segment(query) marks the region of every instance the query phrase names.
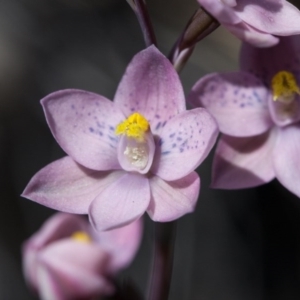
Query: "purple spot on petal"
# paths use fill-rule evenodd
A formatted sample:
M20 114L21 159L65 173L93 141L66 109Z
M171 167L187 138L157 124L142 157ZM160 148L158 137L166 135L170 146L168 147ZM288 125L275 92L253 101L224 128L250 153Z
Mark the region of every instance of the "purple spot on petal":
M254 90L253 95L257 101L258 102L262 102L262 100L259 95L258 95L256 91L255 92Z
M171 138L173 138L175 135L175 133L173 133L168 136Z
M155 130L158 130L160 128L161 124L161 122L157 123L157 124L155 128Z
M157 114L156 113L155 118L159 119L161 117Z
M170 151L165 151L160 154L165 155L166 155L170 153Z
M172 144L172 148L174 148L178 145L175 143L174 143Z
M211 84L209 88L210 93L211 92L214 92L215 90L215 85L213 85Z
M94 132L94 130L91 126L89 129L90 132Z
M111 141L115 142L116 141L116 137L111 137L113 136L108 135L108 137Z

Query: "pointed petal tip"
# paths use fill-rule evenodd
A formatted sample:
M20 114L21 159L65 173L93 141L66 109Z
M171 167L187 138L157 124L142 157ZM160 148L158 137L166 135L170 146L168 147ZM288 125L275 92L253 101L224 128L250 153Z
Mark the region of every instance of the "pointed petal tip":
M98 233L112 230L120 228L128 225L131 224L138 219L144 214L142 214L137 217L125 221L117 224L111 224L101 223L96 220L93 215L89 212L89 220L92 226Z
M200 176L195 172L193 172L181 179L175 181L171 181L167 182L156 176L151 179L151 186L152 198L148 207L147 212L150 217L153 221L160 222L169 222L178 219L186 214L194 212L197 202L199 196L200 188Z

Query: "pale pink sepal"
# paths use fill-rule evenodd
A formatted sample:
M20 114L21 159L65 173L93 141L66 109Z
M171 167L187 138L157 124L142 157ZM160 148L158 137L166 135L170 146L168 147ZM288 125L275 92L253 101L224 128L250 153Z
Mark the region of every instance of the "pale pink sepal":
M273 128L272 130L260 135L251 137L239 138L223 135L222 136L218 143L214 158L213 165L212 182L211 186L214 188L225 189L236 189L254 187L268 182L275 178L272 157L277 134L277 130Z
M92 224L96 230L101 231L117 228L128 224L141 217L148 207L150 199L150 190L148 178L138 173L125 173L120 178L116 180L100 193L92 203L89 209L89 216Z
M103 172L91 170L79 165L71 158L67 156L48 165L35 174L25 189L22 195L24 197L51 208L65 212L83 214L87 214L91 203L99 194L103 190L112 183L120 176L122 171Z
M230 5L228 5L228 1L212 0L198 0L199 4L203 7L222 24L236 24L241 22L241 20L235 13L233 9L234 4L231 0Z
M233 25L229 24L223 24L226 29L227 29L234 35L241 40L256 47L263 48L268 48L274 46L279 43L279 38L268 33L264 32L261 31L254 28L243 21L241 22Z
M64 237L69 236L74 232L79 230L85 231L89 228L87 223L83 221L81 217L73 215L61 213L57 213L46 221L40 229L40 230L33 235L23 246L23 269L25 277L28 283L33 286L34 290L38 288L37 277L37 253L46 246L51 243L59 239L66 238Z
M135 55L128 66L119 85L115 96L114 101L122 110L127 117L134 112L138 112L146 118L150 124L152 133L157 134L163 127L169 119L181 112L185 111L185 99L183 89L179 77L174 68L166 57L153 45Z
M120 122L124 120L124 116L118 107L109 100L102 96L90 92L78 90L63 90L51 94L42 99L41 103L44 109L47 121L52 133L57 141L64 151L76 161L87 168L104 171L104 170L119 169L120 167L116 158L118 137L115 134L115 128Z
M279 129L278 137L274 151L273 160L276 176L280 183L284 186L290 191L299 197L300 197L300 166L299 168L300 160L300 129L299 125L290 126Z
M283 0L214 0L198 0L199 3L214 17L232 33L240 39L257 47L270 47L276 45L280 40L273 35L285 36L299 34L300 32L300 13L298 9L287 1Z
M97 244L81 242L67 238L53 243L44 249L38 256L37 280L40 292L44 299L51 299L49 292L57 294L58 299L63 299L86 298L101 294L110 294L113 290L113 286L106 280L104 276L99 276L106 268L109 258L109 254L100 248Z
M190 173L197 168L206 157L214 145L219 131L214 118L203 108L197 108L185 112L178 115L169 121L162 131L160 138L157 142L155 158L151 172L165 180L170 181L176 180L182 178Z
M39 294L41 299L46 300L61 299L59 300L80 299L88 299L95 296L106 295L110 294L114 289L110 279L115 276L117 271L127 266L132 260L138 250L142 235L142 221L138 220L124 227L107 232L96 233L85 218L79 216L62 213L57 213L48 219L44 224L40 230L24 243L23 248L23 270L28 284ZM92 239L85 241L79 240L73 237L72 234L79 231L85 233Z
M96 232L93 236L96 241L98 240L102 247L110 254L110 258L108 264L108 270L109 274L114 274L121 269L127 267L131 262L135 256L139 248L142 239L143 229L143 222L141 218L125 226L115 229L107 231L104 231L100 233Z
M287 1L283 0L238 0L235 9L236 15L242 19L242 20L258 30L268 33L280 36L296 35L300 33L300 13L298 9L293 5Z
M251 74L244 72L233 72L229 73L215 73L203 77L194 85L188 98L188 102L195 107L203 106L214 116L219 126L220 132L233 136L239 136L243 137L255 135L263 133L273 125L268 108L268 100L271 96L269 91L260 80Z
M197 201L199 195L200 185L200 178L196 172L193 172L188 175L182 178L174 181L167 182L157 176L155 176L150 179L151 195L151 199L150 204L147 211L152 220L162 222L166 222L171 221L177 219L186 214L194 211Z

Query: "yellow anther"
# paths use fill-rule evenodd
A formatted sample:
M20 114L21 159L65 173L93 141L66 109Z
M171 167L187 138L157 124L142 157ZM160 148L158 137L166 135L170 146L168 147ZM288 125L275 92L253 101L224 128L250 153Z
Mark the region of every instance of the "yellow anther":
M137 140L138 141L143 141L144 139L144 135L149 129L149 124L147 120L140 114L136 112L132 114L127 118L127 119L122 122L116 127L115 134L118 135L124 134Z
M82 231L78 231L74 232L71 236L71 238L79 242L87 243L91 242L91 237L86 233Z
M295 94L300 94L300 90L295 77L291 72L285 71L281 71L277 73L276 73L272 79L272 83L273 99L274 101L278 100L284 102L290 102L295 99L294 98Z

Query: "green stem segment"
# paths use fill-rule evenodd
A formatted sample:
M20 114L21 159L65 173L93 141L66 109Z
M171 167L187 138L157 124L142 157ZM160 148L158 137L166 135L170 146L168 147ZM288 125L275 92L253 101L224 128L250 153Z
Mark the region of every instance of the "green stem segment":
M193 52L197 42L198 42L204 38L220 26L219 22L216 20L208 13L202 8L199 8L194 14L189 21L186 26L183 32L175 44L169 56L169 58L177 72L180 72L183 67Z
M155 223L155 231L154 254L154 259L147 300L166 300L168 299L171 282L172 272L173 267L174 245L175 241L176 225L175 220L174 222L164 223Z
M156 39L151 20L148 11L146 4L144 0L127 0L127 1L135 13L139 22L140 26L142 30L146 46L151 46L152 44L157 45Z

